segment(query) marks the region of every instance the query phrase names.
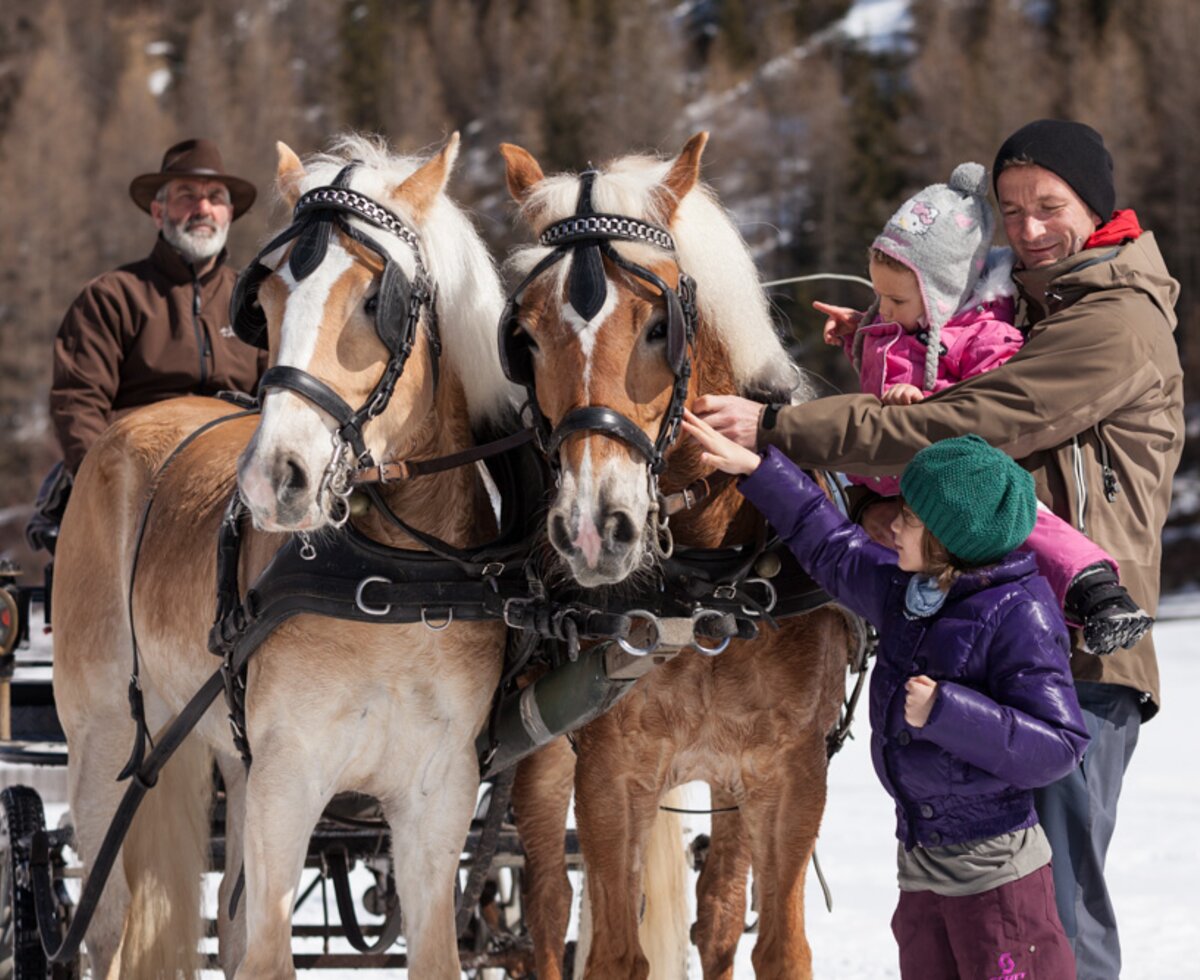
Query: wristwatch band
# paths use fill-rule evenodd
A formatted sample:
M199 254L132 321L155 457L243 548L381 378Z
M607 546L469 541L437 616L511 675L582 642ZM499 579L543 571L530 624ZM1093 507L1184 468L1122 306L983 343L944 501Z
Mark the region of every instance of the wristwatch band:
M784 403L770 403L765 408L762 415L760 424L762 429L770 430L775 427L777 416L780 409L784 407Z

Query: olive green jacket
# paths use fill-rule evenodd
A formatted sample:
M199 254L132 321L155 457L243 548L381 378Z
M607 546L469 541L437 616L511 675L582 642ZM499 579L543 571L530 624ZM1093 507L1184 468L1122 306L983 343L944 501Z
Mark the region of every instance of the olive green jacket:
M802 466L839 469L871 475L897 474L917 450L939 439L974 432L1020 461L1035 476L1039 497L1059 515L1083 530L1119 563L1122 582L1141 607L1154 614L1158 604L1162 530L1169 508L1172 478L1180 458L1184 436L1182 371L1173 334L1178 283L1170 277L1151 232L1125 245L1084 250L1047 269L1019 270L1014 276L1021 291L1017 322L1028 337L1022 349L1003 366L955 385L911 406L884 406L872 395L839 395L781 409L774 428L759 431L760 445L774 444ZM1103 658L1081 653L1077 634L1071 662L1075 679L1129 686L1142 693L1144 718L1154 715L1160 702L1158 667L1149 635L1133 648Z

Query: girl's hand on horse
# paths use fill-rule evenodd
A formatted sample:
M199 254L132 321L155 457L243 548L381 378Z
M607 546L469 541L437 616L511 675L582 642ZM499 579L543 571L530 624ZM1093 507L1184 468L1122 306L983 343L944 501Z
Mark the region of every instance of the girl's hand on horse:
M905 716L906 723L915 728L922 728L926 723L932 710L938 689L938 683L925 675L910 677L906 683Z
M863 314L850 308L835 306L818 301L814 301L813 306L817 311L826 314L827 318L824 325L823 334L825 343L836 346L840 344L842 337L852 334L858 327L861 322Z
M705 450L701 456L702 464L734 475L748 475L756 470L762 458L756 453L719 433L710 425L689 410L684 409L683 428L689 435L697 440Z

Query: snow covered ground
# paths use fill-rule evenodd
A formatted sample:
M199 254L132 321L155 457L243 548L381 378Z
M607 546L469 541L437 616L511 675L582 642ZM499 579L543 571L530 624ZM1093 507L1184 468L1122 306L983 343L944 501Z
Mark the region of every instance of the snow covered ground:
M1126 782L1116 835L1110 854L1110 880L1122 928L1126 980L1190 980L1197 975L1193 953L1200 932L1200 852L1194 835L1200 827L1200 782L1196 770L1197 736L1191 713L1200 702L1200 595L1174 597L1165 603L1155 634L1158 641L1165 703L1160 716L1144 728ZM833 893L833 913L825 911L815 874L809 876L807 924L818 977L836 980L877 980L898 975L889 923L895 901L893 820L890 802L876 781L868 757L865 711L856 724L859 737L849 741L830 769L829 799L817 852ZM751 977L750 953L754 937L747 934L738 953L738 976ZM684 817L689 836L707 829L705 817ZM380 975L369 971L323 972L333 980ZM319 907L297 917L320 922ZM692 794L694 805L703 805L705 794L698 787ZM19 776L0 769L0 779L6 784ZM689 976L700 977L699 963L694 956ZM54 786L53 778L39 781L45 791ZM51 807L52 824L64 807Z

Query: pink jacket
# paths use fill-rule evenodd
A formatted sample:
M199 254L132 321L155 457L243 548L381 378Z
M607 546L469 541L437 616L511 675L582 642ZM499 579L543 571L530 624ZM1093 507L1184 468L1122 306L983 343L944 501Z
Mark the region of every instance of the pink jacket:
M1014 355L1023 344L1023 336L1011 323L1015 308L1010 280L1001 284L999 275L985 276L972 301L942 326L940 337L942 347L933 393L967 378L984 373L1002 364ZM923 388L927 346L914 334L907 334L899 324L879 322L876 318L842 340L847 355L853 360L854 337L862 334L860 378L861 391L879 396L899 383ZM899 494L899 477L865 477L850 475L852 483L867 486L884 497ZM1005 279L1010 275L1011 263L1003 272Z

